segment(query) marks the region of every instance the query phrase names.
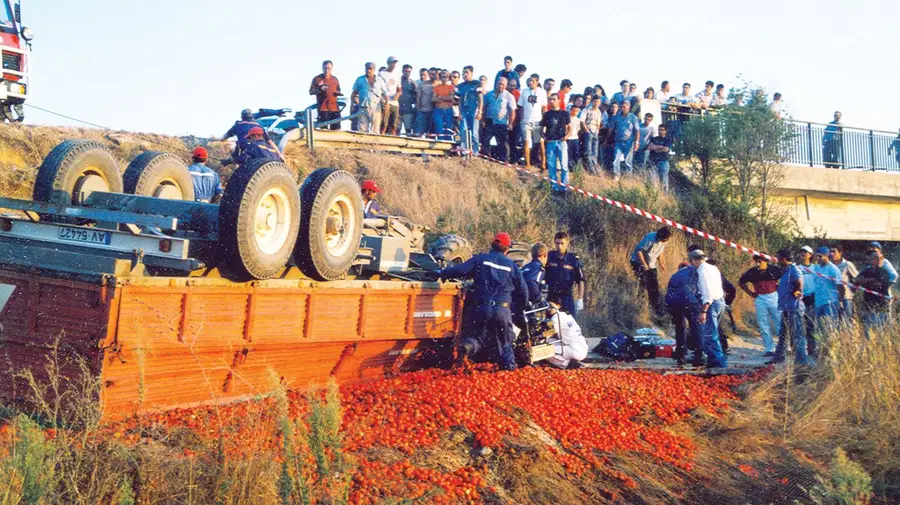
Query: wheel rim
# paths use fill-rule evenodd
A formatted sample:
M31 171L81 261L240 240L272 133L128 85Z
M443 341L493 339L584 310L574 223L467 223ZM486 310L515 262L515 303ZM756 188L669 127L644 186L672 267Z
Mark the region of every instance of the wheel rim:
M329 254L334 257L339 257L346 253L351 245L355 225L353 207L350 197L346 194L339 194L329 203L324 229L324 236L325 246Z
M272 188L264 193L257 206L254 216L254 237L257 245L264 254L275 254L287 243L292 213L290 201L286 192L280 188Z
M162 199L183 200L183 193L181 188L175 182L163 181L165 182L160 182L154 190L153 196Z
M96 191L106 192L110 192L110 186L108 181L102 171L89 168L81 173L76 181L73 192L72 197L73 204L80 204L92 193Z

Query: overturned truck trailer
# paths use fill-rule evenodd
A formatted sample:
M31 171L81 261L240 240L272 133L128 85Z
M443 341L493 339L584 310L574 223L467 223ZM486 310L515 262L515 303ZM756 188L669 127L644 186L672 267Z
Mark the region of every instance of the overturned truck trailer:
M49 374L59 375L64 389L79 395L84 372L100 387L96 393L105 419L139 412L239 399L272 391L274 378L290 387L302 388L333 376L343 380L373 377L449 362L462 311L461 285L414 280L420 272L377 272L370 260L386 253L377 241L368 240L369 248L360 248L362 215L358 187L348 173L331 169L314 171L299 189L279 162L238 168L220 206L180 199L194 193L170 156L143 156L143 170L126 171L125 194L106 150L93 143L67 142L52 151L39 172L33 200L0 199L0 208L14 209L0 219L0 403L27 403L33 395L26 376L30 373L39 384L51 384ZM401 246L390 254L400 258L406 253Z

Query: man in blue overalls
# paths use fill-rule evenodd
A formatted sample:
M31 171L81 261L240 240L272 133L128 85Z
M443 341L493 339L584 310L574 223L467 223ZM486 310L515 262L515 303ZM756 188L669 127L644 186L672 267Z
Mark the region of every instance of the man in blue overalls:
M548 299L552 299L558 296L561 301L561 306L574 317L577 311L584 310L583 299L585 287L585 280L580 260L574 252L568 252L569 236L566 232L558 232L554 238L556 250L549 252L546 268L546 281L548 285ZM576 292L573 297L573 286Z
M516 366L512 345L514 337L512 328L513 322L510 306L524 307L527 296L527 289L521 273L515 262L506 256L511 244L511 238L507 233L501 232L494 237L491 251L474 256L465 262L445 269L439 274L442 280L453 278L471 278L475 281L471 295L475 306L472 324L473 332L462 339L459 350L460 356L470 357L475 355L484 347L499 356L499 364L502 370L514 370Z
M273 147L270 140L268 143L264 138L266 134L262 128L257 126L250 129L245 139L238 142L234 152L234 161L241 165L255 159L264 159L272 161L282 161L282 157L277 148Z
M193 164L187 169L192 179L194 190L195 201L207 203L217 203L223 195L223 191L220 179L217 173L205 165L208 158L208 152L204 147L198 146L192 151Z
M528 301L533 304L539 303L542 299L542 287L544 283L545 269L548 259L548 247L542 243L535 243L531 249L532 260L522 268L522 274L528 289Z

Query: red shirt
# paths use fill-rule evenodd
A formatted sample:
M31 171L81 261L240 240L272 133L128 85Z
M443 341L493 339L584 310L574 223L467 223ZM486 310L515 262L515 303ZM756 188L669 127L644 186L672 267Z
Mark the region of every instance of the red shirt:
M455 94L455 89L452 85L446 84L439 84L434 86L434 98L443 97L451 97ZM434 106L439 109L448 109L452 107L452 101L443 101L441 102L435 101Z
M341 91L338 79L333 76L326 78L324 74L320 74L312 80L310 88L310 94L316 96L318 110L329 112L339 112L339 107L337 101L337 96ZM329 88L323 92L320 87L323 83Z

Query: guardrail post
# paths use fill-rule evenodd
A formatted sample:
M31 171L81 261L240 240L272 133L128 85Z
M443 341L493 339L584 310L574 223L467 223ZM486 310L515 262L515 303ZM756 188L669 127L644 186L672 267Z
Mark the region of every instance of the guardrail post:
M870 169L875 170L875 150L874 133L871 129L869 132L870 162Z
M814 167L814 162L812 142L812 123L807 123L807 137L808 149L809 163L810 167Z
M314 151L314 134L315 126L313 118L313 112L311 108L306 111L306 124L307 142L307 146L310 151Z

